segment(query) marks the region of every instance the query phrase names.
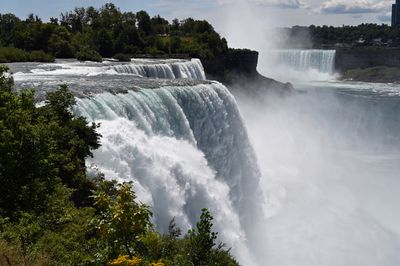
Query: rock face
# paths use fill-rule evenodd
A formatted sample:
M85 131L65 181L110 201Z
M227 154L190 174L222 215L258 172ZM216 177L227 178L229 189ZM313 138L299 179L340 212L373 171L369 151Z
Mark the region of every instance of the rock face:
M208 79L216 80L222 82L232 90L244 92L251 95L256 95L264 91L282 94L294 91L293 86L289 83L282 83L272 79L263 76L257 72L258 57L259 52L246 49L230 49L228 53L216 57L211 59L203 59L201 60L205 70Z
M336 72L337 71L342 74L349 70L353 69L362 68L360 69L380 66L391 67L400 67L400 48L376 47L352 47L354 48L342 49L337 49L335 63Z
M218 80L223 81L228 78L229 72L237 72L250 75L257 73L258 56L258 52L245 49L229 49L228 53L223 54L211 59L202 59L203 65L208 76Z

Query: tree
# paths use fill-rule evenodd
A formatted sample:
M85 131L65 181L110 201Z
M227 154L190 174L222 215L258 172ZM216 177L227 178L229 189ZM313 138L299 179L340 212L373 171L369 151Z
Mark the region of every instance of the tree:
M150 230L152 226L150 219L152 214L147 206L136 202L136 196L132 189L131 184L126 183L118 185L118 189L111 195L103 191L98 192L94 196L95 203L94 205L99 211L99 217L93 222L96 226L99 236L107 243L107 247L109 259L114 259L123 254L127 255L132 259L134 255L142 253L142 246L141 237L145 236Z
M152 34L152 28L151 21L150 17L147 12L142 10L136 13L136 18L138 22L138 26L139 30L143 32L145 35L149 35Z
M111 57L114 53L114 49L113 38L110 32L103 28L100 31L95 34L95 39L92 41L97 45L99 53L104 57Z
M85 199L90 192L90 185L85 175L85 159L92 155L91 150L99 147L99 135L96 131L97 124L89 125L84 118L74 116L70 110L75 101L74 96L69 92L65 85L59 90L47 94L47 105L36 108L33 91L25 90L17 94L13 92L13 81L6 74L7 68L1 65L0 70L0 181L0 215L13 219L17 219L22 211L30 210L39 213L46 209L49 203L48 195L52 194L56 185L60 182L75 190L74 195L75 203L79 205L85 205Z
M212 231L212 226L213 226L212 222L213 218L210 213L207 209L203 209L200 217L200 221L196 224L196 229L192 229L189 233L189 237L191 248L191 256L192 260L195 265L208 265L210 261L213 247L216 245L215 242L217 238L218 233Z

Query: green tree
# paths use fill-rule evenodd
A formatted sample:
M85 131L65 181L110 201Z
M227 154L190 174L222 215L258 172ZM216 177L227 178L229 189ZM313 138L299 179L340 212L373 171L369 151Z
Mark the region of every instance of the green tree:
M99 236L107 243L108 256L110 260L122 254L128 255L132 258L135 254L141 254L143 246L141 238L149 232L152 226L150 219L152 214L147 206L136 202L136 196L129 183L120 184L114 195L101 191L94 195L94 205L99 211L98 219L94 220Z
M146 35L148 35L152 34L152 26L150 17L147 12L142 10L136 13L136 18L138 22L138 27L140 31L141 31Z
M200 221L196 224L196 229L192 229L189 233L189 238L191 249L191 256L192 260L195 265L208 265L211 261L212 248L216 245L215 241L216 241L218 233L212 231L212 226L213 226L212 222L213 218L210 213L207 209L203 209L200 217Z
M52 194L55 186L60 180L69 187L77 190L76 195L90 194L90 186L85 176L85 158L92 155L91 150L99 147L99 136L96 132L97 124L88 125L84 118L76 117L71 113L70 109L75 102L74 96L67 90L66 85L57 91L49 93L47 97L46 106L36 108L33 91L25 90L17 94L12 92L13 84L12 79L6 75L7 68L3 66L0 69L0 184L0 214L6 217L17 218L20 212L28 210L33 210L38 213L47 208L48 196ZM85 204L84 197L76 197L76 203Z

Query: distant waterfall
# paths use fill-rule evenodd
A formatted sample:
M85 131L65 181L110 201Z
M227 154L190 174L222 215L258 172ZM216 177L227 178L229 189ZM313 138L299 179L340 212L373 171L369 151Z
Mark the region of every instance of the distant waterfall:
M335 70L334 65L336 50L302 50L290 49L288 50L278 50L274 51L275 59L278 63L285 65L295 70L300 71L305 71L313 69L323 73L333 74Z
M175 60L162 60L158 61L154 60L146 60L134 59L131 63L113 66L113 69L118 73L125 73L138 75L144 77L166 79L176 79L181 78L201 80L206 80L204 69L199 59L193 59L189 61Z
M236 254L243 258L250 258L249 254L241 256L240 252L245 252L245 239L252 238L246 233L255 226L254 210L261 210L259 183L260 176L255 155L234 98L222 84L213 83L190 86L165 87L158 89L144 89L137 92L131 91L125 94L102 93L90 98L78 98L75 112L101 124L99 132L103 136L101 148L94 152L94 158L88 163L93 163L109 178L116 178L127 181L133 181L140 200L150 205L154 211L156 224L160 230L164 230L172 218L176 216L176 222L185 230L194 225L198 218L199 211L205 207L209 208L215 217L215 223L223 240L233 247Z

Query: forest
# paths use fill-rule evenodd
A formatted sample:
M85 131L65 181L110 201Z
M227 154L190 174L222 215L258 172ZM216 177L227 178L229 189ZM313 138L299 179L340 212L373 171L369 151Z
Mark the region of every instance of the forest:
M216 32L211 24L206 21L201 21L190 18L181 21L174 19L171 23L158 15L151 18L147 11L129 12L122 12L111 2L98 9L93 7L83 8L76 8L72 11L62 13L59 18L55 17L44 23L40 17L31 14L25 19L19 18L13 14L0 14L0 62L33 61L52 61L56 58L76 58L84 60L100 61L102 57L109 58L115 57L120 60L128 60L129 57L143 55L158 56L178 54L204 59L208 59L227 52L228 48L227 41Z

